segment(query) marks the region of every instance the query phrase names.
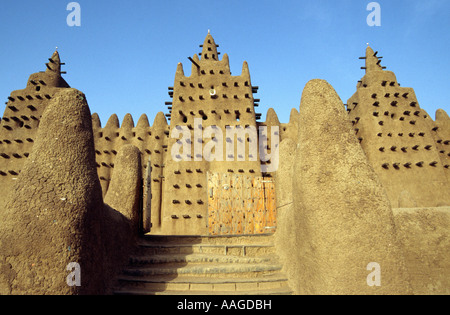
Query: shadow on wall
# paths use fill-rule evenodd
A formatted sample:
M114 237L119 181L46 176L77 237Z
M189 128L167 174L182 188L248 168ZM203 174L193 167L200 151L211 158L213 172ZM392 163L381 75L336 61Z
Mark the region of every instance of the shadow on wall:
M109 206L103 203L101 189L96 168L91 116L84 94L74 89L64 89L56 94L43 114L35 145L20 174L4 208L0 214L0 294L64 295L109 294L114 277L126 261L136 233L132 230L132 215L120 213L120 206L113 203ZM81 270L81 286L69 286L66 280L70 272L66 269L70 263L79 263Z
M189 281L185 279L175 280L186 274L185 267L192 263L205 262L194 255L198 253L198 248L202 243L201 237L186 237L156 236L152 235L141 239L138 245L133 251L128 265L117 278L114 293L121 295L134 295L138 294L153 295L157 295L161 292L184 289L189 285ZM210 258L206 258L208 262Z
M408 294L412 292L402 253L396 235L392 210L386 193L368 162L362 149L352 130L342 102L332 87L324 80L312 80L306 86L303 92L300 110L298 138L290 153L286 150L285 145L293 146L293 143L281 143L281 154L287 154L286 159L280 158L281 168L286 173L297 174L294 178L277 174L277 195L281 197L279 202L285 202L285 209L280 209L279 224L276 236L277 247L286 267L291 286L297 294ZM380 287L371 287L367 285L366 280L369 273L366 268L373 261L383 266L383 279L389 279ZM279 189L292 191L291 197ZM293 163L288 165L282 162Z

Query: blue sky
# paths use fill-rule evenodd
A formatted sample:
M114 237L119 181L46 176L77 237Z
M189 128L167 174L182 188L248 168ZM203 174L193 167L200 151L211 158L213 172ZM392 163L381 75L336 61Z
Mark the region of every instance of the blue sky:
M190 63L187 58L198 52L209 28L219 47L220 52L229 54L232 74L240 75L243 61L248 61L253 84L260 87L257 97L261 99L260 111L264 119L268 108L274 107L281 122L288 122L291 108L299 108L302 91L308 81L316 78L325 79L334 87L344 102L355 92L357 82L365 73L360 69L367 42L384 57L382 64L395 73L402 86L414 88L420 105L434 119L436 109L441 108L450 113L450 57L450 0L393 0L377 1L381 8L381 26L369 27L366 21L368 0L230 0L190 1L170 0L162 1L140 0L78 0L81 7L81 27L69 27L66 22L68 1L64 0L4 0L1 4L0 17L2 50L0 48L0 94L6 100L11 91L24 88L31 73L45 70L45 64L57 45L67 73L64 77L69 84L85 93L92 112L99 113L103 126L111 114L116 113L121 121L126 113L131 113L136 123L142 113L147 113L151 124L157 112L167 110L163 103L170 100L166 88L173 85L177 63L182 61L186 74L190 74Z

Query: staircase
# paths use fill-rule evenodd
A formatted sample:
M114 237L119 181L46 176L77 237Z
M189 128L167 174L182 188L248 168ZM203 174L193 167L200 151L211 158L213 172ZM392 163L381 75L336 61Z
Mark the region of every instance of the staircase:
M277 259L273 242L273 235L261 235L259 236L209 237L201 236L146 236L140 239L137 250L130 258L129 264L118 278L114 294L121 295L287 295L293 293L288 285L286 276L282 271L282 266Z

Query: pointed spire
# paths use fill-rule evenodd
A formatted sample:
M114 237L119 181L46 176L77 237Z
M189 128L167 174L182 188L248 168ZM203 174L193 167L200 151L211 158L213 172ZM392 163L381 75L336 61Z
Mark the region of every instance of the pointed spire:
M269 126L279 126L280 124L278 117L274 109L273 108L269 108L267 113L266 116L266 125Z
M147 128L149 127L149 123L148 118L146 114L142 114L138 121L137 126L137 128L143 128L141 129Z
M446 130L450 129L450 119L448 114L442 109L438 109L436 112L435 127L439 128L436 130Z
M224 65L225 63L225 67L228 72L227 74L231 74L231 72L229 64L229 57L227 53L224 53L221 61Z
M105 128L119 128L120 126L118 118L116 114L113 114L108 120L106 125Z
M60 57L56 47L56 50L51 57L51 58L47 59L50 61L46 64L47 69L46 70L47 73L51 73L52 72L57 74L60 75L66 72L61 72L61 65L64 65L64 63L61 63Z
M217 61L219 60L218 55L217 47L218 47L209 31L208 30L208 34L205 39L203 46L202 53L201 58L202 56L202 60L210 60Z
M450 120L449 116L446 112L446 111L442 109L438 109L436 112L435 117L436 115L436 121L443 122L444 122L450 125Z
M290 115L290 118L289 123L293 122L297 123L300 115L299 114L298 110L296 108L292 108Z
M167 123L167 119L166 121L165 114L162 112L158 112L154 120L154 122L152 127L157 129L161 128L165 128L168 124Z
M199 67L196 66L199 64L199 56L196 54L195 53L192 59L195 63L192 63L191 75L192 74L200 73L199 72Z
M242 73L241 76L246 76L244 77L250 76L249 67L247 61L244 61L242 69Z
M121 128L124 129L130 129L134 128L134 121L131 114L127 113L124 118Z
M367 73L371 71L381 71L384 69L383 68L380 63L381 63L381 58L383 57L377 57L378 52L374 52L372 48L368 45L366 49L365 65L365 69Z
M179 64L178 62L176 73L176 77L181 76L185 77L183 76L185 76L183 66L184 65L180 62Z
M92 125L93 129L101 129L101 122L98 114L97 113L93 113L95 114L92 114Z

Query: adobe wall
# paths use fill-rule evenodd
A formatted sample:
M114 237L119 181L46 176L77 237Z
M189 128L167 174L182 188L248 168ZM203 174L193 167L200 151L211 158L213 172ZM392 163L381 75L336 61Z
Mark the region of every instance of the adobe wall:
M257 145L252 137L245 133L246 128L257 128L254 95L258 89L252 86L247 63L244 63L241 75L237 76L231 75L227 53L220 61L216 43L209 33L202 46L201 60L196 54L192 59L192 71L190 77L185 77L182 64L178 64L173 88L169 88L169 95L173 98L173 102L169 103L171 126L168 147L173 148L177 146L177 141L180 145L186 145L188 152L181 149L167 155L165 161L161 219L161 229L154 232L166 234L207 234L207 172L232 173L254 176L261 176L261 168L258 153L249 153L250 145ZM227 126L244 133L227 136L226 131ZM215 126L222 131L222 139L212 130L209 126ZM245 154L238 152L236 148L239 143L245 146ZM207 160L205 154L205 148L214 155ZM188 139L182 139L182 131L186 131ZM234 150L227 153L227 145L231 146ZM207 131L212 133L208 136L204 135Z
M260 162L262 166L262 175L265 177L274 177L279 165L279 161L273 158L275 154L276 150L279 150L279 145L282 139L283 130L277 115L273 108L269 108L266 115L266 122L257 122L258 132L258 143L260 150L259 154Z
M280 138L281 138L280 142L285 139L292 139L290 140L296 141L298 134L298 127L299 113L297 109L293 108L290 115L290 119L288 123L281 123L280 126Z
M142 215L141 211L142 189L142 178L141 153L138 148L132 145L124 145L119 149L115 164L115 171L112 177L107 194L104 198L104 203L108 206L122 214L131 224L132 230L137 237L142 229Z
M321 80L312 80L306 86L303 92L300 108L299 130L295 151L281 160L281 176L291 170L294 175L292 179L277 178L277 194L282 189L292 189L292 196L284 194L287 209L281 208L276 236L277 250L283 261L292 287L297 294L407 294L412 292L400 245L397 239L392 210L384 188L379 181L354 135L351 124L346 115L343 103L329 84ZM367 267L372 261L382 265L382 287L370 287L366 281L368 274ZM282 142L282 149L287 145L292 146L289 139ZM289 207L291 197L293 204Z
M103 129L97 114L93 115L92 120L93 124L97 169L104 197L107 193L114 172L117 155L121 148L128 145L132 145L139 149L141 153L141 173L142 179L143 195L144 221L144 231L150 232L150 217L156 229L160 220L159 214L161 206L162 186L163 181L164 157L167 152L167 148L169 133L169 127L162 111L157 115L152 126L149 125L148 119L145 114L141 116L135 127L132 116L128 114L124 117L121 127L118 118L115 114L111 116ZM151 174L149 179L143 177L151 170ZM152 196L148 195L151 187Z
M268 109L266 122L258 122L260 115L255 112L258 100L253 97L259 88L252 86L247 62L239 76L231 76L227 54L220 60L214 40L209 33L202 47L201 59L194 54L191 77L185 77L182 65L178 65L174 86L168 90L174 102L168 102L170 114L158 113L151 127L146 114L142 115L136 125L128 113L121 122L114 113L103 128L97 113L91 116L84 94L70 88L61 76L61 63L57 52L50 58L46 71L31 75L25 89L12 92L0 125L0 183L4 189L0 199L1 231L0 248L0 288L2 292L39 293L46 289L59 294L74 294L59 281L45 282L66 272L61 266L73 259L80 261L103 250L104 257L89 268L94 275L100 265L105 273L92 276L100 282L85 287L92 292L106 292L105 279L111 279L135 233L137 222L143 222L143 230L155 234L207 234L207 172L240 174L251 176L274 176L276 181L278 213L277 247L296 294L362 294L431 293L448 294L448 258L450 142L450 119L445 111L437 110L435 122L419 105L413 89L400 87L394 73L383 69L376 54L368 47L366 54L366 74L358 84L356 93L349 99L346 116L343 104L331 86L320 80L309 81L303 93L300 111L292 109L289 123L280 123L274 109ZM194 141L197 132L204 134L213 125L224 131L228 125L242 131L249 127L279 127L278 132L257 138L256 144L246 132L215 142L211 136L199 142ZM280 138L280 164L277 173L263 172L274 161L260 162L259 149L253 157L249 147L266 142L263 147L269 154L278 148L271 142L276 136ZM368 288L366 264L372 261L382 264L383 284L381 288ZM205 156L197 157L193 148L205 149L215 143L215 152L222 150L225 161L206 161ZM179 152L172 152L180 136L176 136L184 127L191 139L181 139L190 149L181 156L193 161L176 161ZM26 288L27 277L46 283L42 288ZM53 245L71 248L53 265L54 257L59 257ZM82 252L70 249L83 247L87 239L93 242ZM37 279L35 270L51 276L47 279ZM238 144L245 144L244 155L236 150ZM89 224L73 225L80 218ZM226 150L231 142L233 153ZM46 261L41 267L34 262Z
M431 123L431 133L435 141L436 148L439 153L441 163L444 167L444 171L446 175L448 181L450 182L450 119L447 113L444 110L440 109L436 111L435 117L435 121Z
M446 295L450 294L450 239L449 235L450 225L450 207L437 207L435 208L411 208L393 209L396 228L399 240L402 245L406 263L406 267L410 276L414 294L419 295Z
M367 157L386 189L393 207L398 207L400 194L404 191L408 191L419 207L432 207L450 204L448 173L447 161L444 153L439 151L445 150L445 135L438 135L433 121L425 111L420 108L413 89L400 87L394 73L383 69L380 64L380 60L369 46L366 52L366 74L358 84L356 93L348 100L347 110L356 135ZM441 143L437 144L438 139Z
M114 113L103 128L97 113L92 115L92 123L96 152L97 169L104 197L106 196L114 170L116 157L121 148L126 145L133 145L139 149L141 153L143 200L140 206L143 210L144 232L159 233L201 233L205 232L207 212L206 177L208 171L214 172L272 176L272 172L264 172L268 169L278 167L269 160L260 162L260 145L269 158L274 151L273 143L288 137L294 138L297 128L298 112L293 108L290 122L281 125L273 108L268 110L266 122L257 122L261 115L255 112L259 100L254 98L254 94L258 92L258 87L252 86L247 63L243 64L242 74L238 76L231 76L227 54L219 61L219 52L212 36L208 34L202 47L201 59L195 54L193 58L192 75L188 78L184 76L182 65L178 66L174 88L170 88L170 95L174 98L173 102L167 103L171 114L166 115L161 112L155 118L154 124L150 126L146 114L141 116L136 126L132 116L127 114L121 123ZM70 87L61 76L61 64L59 54L55 52L47 65L47 71L31 75L26 89L12 93L2 122L0 146L0 181L4 181L5 187L9 188L20 172L24 161L30 153L41 115L52 95L59 89ZM177 140L170 137L178 125L188 127L193 138L195 128L193 122L194 118L201 119L202 133L212 124L223 130L222 149L225 162L213 160L209 163L204 155L200 161L186 162L173 162L172 152L166 152ZM206 146L210 146L215 141L202 134L207 138L199 145L202 153ZM236 127L237 134L231 138L226 135L226 127ZM161 230L163 216L171 227L167 232ZM253 140L246 128L255 128L257 140ZM180 217L198 218L197 222L193 224L191 220L181 223ZM268 127L266 134L261 137L258 133L260 127ZM244 144L245 154L238 151L237 147ZM234 148L234 152L226 152L229 144ZM172 127L168 125L165 116L173 122ZM192 160L196 159L193 150L189 153ZM250 152L250 148L256 148L256 154Z
M30 155L36 136L42 114L55 94L62 89L70 87L61 76L61 64L58 52L55 52L49 60L46 71L33 74L28 79L26 88L21 90L13 91L6 102L6 108L0 122L0 186L4 189L0 197L0 209L4 202L7 191L18 177L25 161Z
M11 193L8 197L5 207L0 214L0 294L29 295L53 295L104 294L111 293L110 289L117 272L122 267L134 241L130 221L113 208L105 207L102 200L102 193L96 170L94 146L90 111L84 94L74 89L62 89L54 95L43 114L40 126L30 156L25 162ZM75 268L67 269L71 263L78 263L81 270L81 286L69 286L67 280L69 274Z

